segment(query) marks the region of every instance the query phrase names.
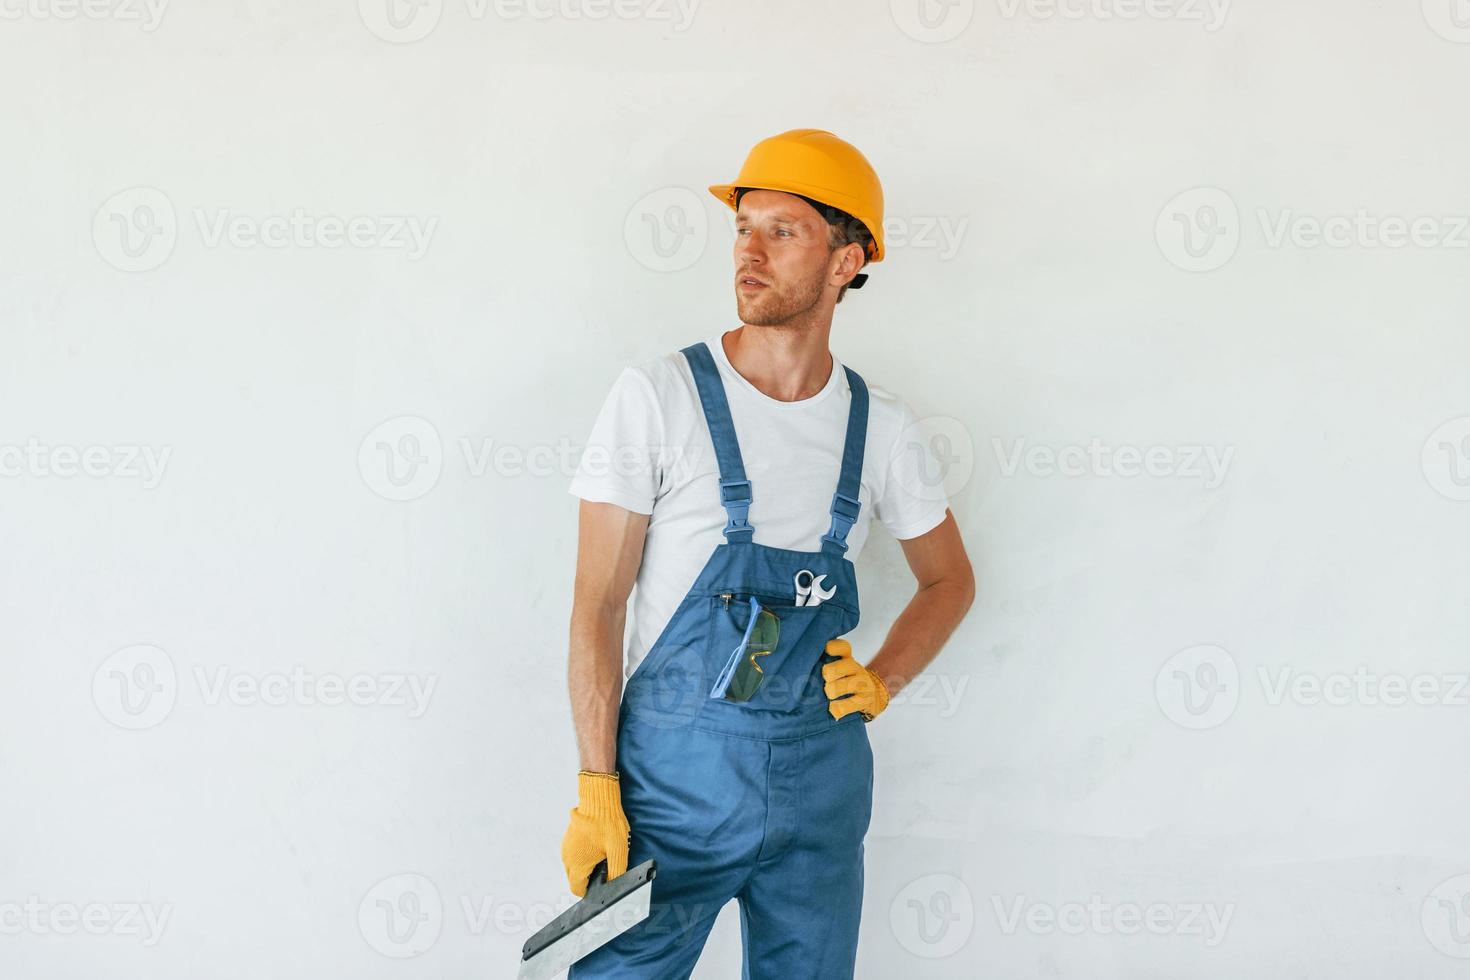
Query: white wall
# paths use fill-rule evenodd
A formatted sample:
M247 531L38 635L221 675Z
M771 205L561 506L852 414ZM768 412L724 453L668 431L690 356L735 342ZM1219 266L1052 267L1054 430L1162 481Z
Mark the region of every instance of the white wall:
M889 259L840 308L833 340L840 356L932 417L954 460L944 479L982 582L978 603L929 678L871 728L879 767L859 974L864 977L1462 977L1470 951L1465 543L1470 517L1465 113L1470 41L1449 0L1371 4L1305 0L1063 0L973 0L816 3L625 0L635 17L591 17L592 8L429 0L394 30L381 3L173 3L149 13L139 0L3 0L0 282L3 578L0 582L0 972L9 978L506 977L533 918L566 899L557 852L577 768L563 679L576 509L564 486L595 411L618 368L733 324L728 217L702 187L733 175L752 141L796 125L830 128L861 146L883 176L891 222ZM865 612L856 647L872 651L911 588L898 546L880 535L861 559ZM306 223L364 218L365 245L264 247L247 236L296 211ZM738 977L738 924L729 908L696 976ZM322 688L271 688L297 668L313 682L349 677L369 704L321 705ZM419 480L394 488L375 443L411 450L419 438ZM1119 447L1154 450L1157 475L1119 476L1110 463ZM1110 459L1062 476L1045 463L1096 441ZM501 445L561 454L538 470L477 455ZM382 906L419 896L418 931L390 934ZM1310 241L1312 223L1367 214L1336 247ZM1190 462L1207 447L1224 465L1214 476ZM58 476L91 446L90 475ZM1385 704L1410 683L1427 704ZM1314 678L1345 703L1310 703ZM426 237L404 248L399 222Z

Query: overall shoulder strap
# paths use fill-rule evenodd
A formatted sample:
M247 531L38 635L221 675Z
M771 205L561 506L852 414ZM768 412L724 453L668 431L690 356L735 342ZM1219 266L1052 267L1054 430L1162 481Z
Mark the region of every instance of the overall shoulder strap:
M727 514L727 523L723 532L727 541L750 542L753 538L753 526L749 523L748 514L752 498L751 487L746 475L722 380L708 346L702 342L684 348L681 352L689 362L714 447L719 473L720 500Z
M843 366L851 391L851 401L838 485L829 508L832 521L829 531L822 537L822 551L843 556L848 549L847 538L861 511L860 492L867 428L869 400L867 387L862 378L849 367Z

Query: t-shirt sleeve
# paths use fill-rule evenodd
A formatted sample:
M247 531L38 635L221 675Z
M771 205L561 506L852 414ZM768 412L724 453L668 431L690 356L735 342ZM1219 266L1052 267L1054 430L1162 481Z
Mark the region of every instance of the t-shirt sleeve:
M899 401L901 424L889 454L883 490L875 508L875 514L896 540L905 540L920 536L942 523L949 506L943 483L943 469L924 427L905 402Z
M630 367L624 369L612 386L594 423L568 491L587 501L611 503L637 513L651 514L662 482L662 463L660 448L663 442L663 420L652 381L641 371Z

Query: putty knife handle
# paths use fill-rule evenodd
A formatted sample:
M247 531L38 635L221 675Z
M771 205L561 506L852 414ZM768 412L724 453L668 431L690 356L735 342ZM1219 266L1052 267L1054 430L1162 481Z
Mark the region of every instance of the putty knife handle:
M587 894L590 896L594 889L600 888L606 884L607 880L607 873L608 867L605 859L597 864L592 871L588 881Z

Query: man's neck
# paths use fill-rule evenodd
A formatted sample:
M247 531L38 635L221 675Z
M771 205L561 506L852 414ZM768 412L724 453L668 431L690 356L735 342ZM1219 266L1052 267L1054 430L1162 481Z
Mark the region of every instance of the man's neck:
M828 346L830 325L821 330L789 327L766 327L743 325L723 336L725 354L732 367L753 386L772 399L789 402L810 398L823 390L830 378L834 365Z

